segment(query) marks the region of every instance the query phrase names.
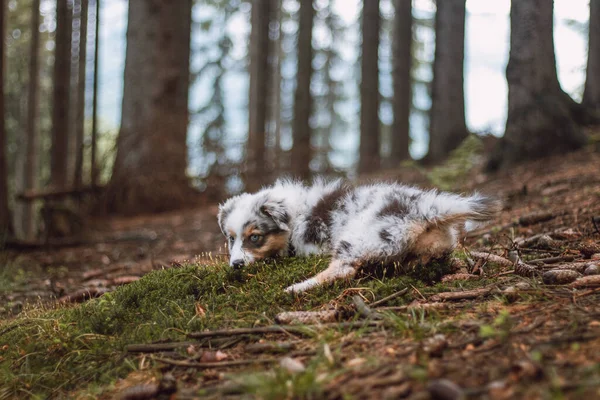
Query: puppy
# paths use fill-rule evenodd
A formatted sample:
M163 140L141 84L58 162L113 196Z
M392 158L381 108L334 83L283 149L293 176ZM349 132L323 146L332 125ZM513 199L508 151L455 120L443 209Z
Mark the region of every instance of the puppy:
M287 292L301 292L336 280L352 278L363 264L375 262L390 263L416 258L424 262L450 253L458 241L459 230L467 225L479 224L492 218L499 209L499 202L476 193L468 197L432 190L427 191L394 183L381 183L353 187L339 180L332 181L318 180L310 187L294 180L279 180L273 185L253 194L242 194L229 199L219 207L218 221L223 234L227 237L231 267L239 268L265 258L296 255L329 254L332 258L328 267L313 277L288 287Z

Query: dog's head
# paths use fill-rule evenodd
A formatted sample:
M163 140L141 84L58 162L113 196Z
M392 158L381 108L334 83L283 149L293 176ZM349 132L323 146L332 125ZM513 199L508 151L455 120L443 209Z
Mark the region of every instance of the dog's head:
M284 255L287 251L290 232L290 215L283 200L272 198L269 192L260 192L256 194L244 194L231 198L219 207L218 220L221 230L227 239L230 256L230 265L237 268L250 264L255 261L271 257Z

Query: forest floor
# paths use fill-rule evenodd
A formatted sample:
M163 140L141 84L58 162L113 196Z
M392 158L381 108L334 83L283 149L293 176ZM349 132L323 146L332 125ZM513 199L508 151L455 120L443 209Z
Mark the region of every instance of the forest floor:
M477 190L497 196L505 202L501 215L490 225L469 234L454 255L453 270L439 282L424 270L413 271L406 276L366 275L352 283L340 283L297 297L283 293L282 288L322 268L327 261L319 258L286 260L256 265L236 275L223 265L223 241L216 222L217 206L160 215L94 221L78 246L0 253L0 318L0 398L27 397L130 399L171 398L373 398L446 399L469 398L511 399L522 398L600 398L600 255L600 151L588 150L529 163L499 174L485 175L476 168L451 185L458 191ZM412 168L386 171L374 178L396 179L427 186L440 182L435 172ZM285 311L300 311L305 324L287 326ZM276 318L286 326L276 328Z

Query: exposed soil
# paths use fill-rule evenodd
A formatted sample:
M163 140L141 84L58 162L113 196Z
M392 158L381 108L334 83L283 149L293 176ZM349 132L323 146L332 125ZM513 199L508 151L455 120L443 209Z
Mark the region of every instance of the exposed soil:
M412 315L413 323L403 329L391 329L384 324L358 330L342 329L326 339L287 333L273 333L200 340L183 352L145 352L135 357L141 367L102 395L108 399L120 394L132 398L151 398L176 392L175 398L198 398L198 389L205 389L204 397L243 397L248 387L238 378L249 371L272 371L286 354L294 361L284 361L282 369L289 372L281 383L276 372L269 376L272 391L258 391L258 397L358 398L456 399L461 396L498 399L533 398L600 398L600 279L557 285L544 284L540 274L556 267L569 268L582 275L600 267L600 153L588 150L521 165L507 172L489 176L474 171L468 185L458 191L478 190L504 199L504 211L493 224L467 235L465 248L491 253L507 259L517 254L536 271L533 278L517 274L513 265L503 266L474 257L454 279L463 279L469 288L484 288L468 299L436 301L435 295L422 295L419 288L411 287L405 295L417 304L441 303L424 312L397 308L387 312ZM17 287L0 293L5 315L18 311L23 303L34 300L81 301L135 280L151 270L176 267L198 257L215 257L222 253L223 241L216 222L217 205L197 210L132 218L95 221L84 245L10 253L10 260L30 271ZM293 380L294 370L314 366L319 391L311 393L306 382ZM388 171L385 178L403 178L405 171ZM227 365L238 360L259 360L261 364ZM271 343L287 343L274 355ZM413 182L424 178L412 171ZM288 394L275 391L281 385Z

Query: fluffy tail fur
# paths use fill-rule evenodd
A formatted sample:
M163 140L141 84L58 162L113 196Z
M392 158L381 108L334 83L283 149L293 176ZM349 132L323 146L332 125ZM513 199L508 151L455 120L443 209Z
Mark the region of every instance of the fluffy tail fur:
M501 203L496 199L478 194L468 197L464 197L456 196L449 201L442 199L445 203L445 210L430 223L439 227L456 225L460 224L464 224L467 231L474 229L483 223L492 219L498 214L501 209Z

